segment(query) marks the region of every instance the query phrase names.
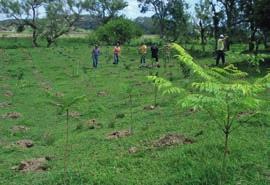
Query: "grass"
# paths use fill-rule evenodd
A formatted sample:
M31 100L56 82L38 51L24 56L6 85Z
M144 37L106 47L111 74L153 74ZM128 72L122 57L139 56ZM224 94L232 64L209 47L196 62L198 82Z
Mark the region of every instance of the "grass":
M0 102L11 102L10 106L0 109L0 115L10 112L19 112L23 116L18 119L0 119L0 184L41 185L49 185L64 184L65 114L58 114L57 107L51 104L52 99L48 92L52 94L63 93L65 98L86 95L86 100L74 105L70 111L76 111L82 114L78 118L70 118L70 125L68 179L69 184L75 185L79 184L122 185L140 184L151 185L164 185L231 184L266 185L270 183L270 144L269 139L270 127L269 116L254 119L244 125L233 133L229 145L230 151L225 180L222 175L223 142L222 133L204 112L193 113L179 108L174 97L164 97L158 94L157 101L159 108L152 110L144 110L145 106L154 105L154 88L145 76L159 72L159 76L170 78L174 84L182 86L190 82L188 78L184 80L176 60L170 60L171 67L155 69L139 68L139 58L136 47L122 47L122 55L118 66L112 64L111 47L101 47L102 54L98 68L93 70L90 58L90 49L86 42L64 39L59 42L58 47L50 48L30 48L31 42L25 39L18 39L15 43L10 40L1 40L0 45L4 49L0 50L1 59L0 82ZM49 171L22 173L10 169L21 161L44 156L50 156ZM179 133L195 140L195 144L181 145L162 148L153 148L150 143L169 133ZM133 135L124 138L111 140L106 139L106 135L114 131L128 129L130 125L129 95L126 91L128 86L132 86L136 89L133 93ZM35 147L28 149L21 149L11 144L21 139L32 139ZM24 133L12 134L10 128L14 125L25 125L31 129ZM95 119L103 126L99 129L89 129L84 123L91 119ZM214 63L214 59L209 56L197 56L198 61L203 65ZM140 150L133 155L128 152L130 147L136 147ZM73 72L80 60L79 75ZM9 90L14 95L10 97L3 95ZM106 96L97 96L100 91L106 92ZM252 73L248 80L255 80ZM237 52L241 46L235 45ZM195 137L200 131L204 134ZM269 93L261 96L269 97ZM126 116L118 117L119 113ZM234 62L242 60L238 58ZM124 67L129 64L129 68ZM264 108L269 111L269 107Z

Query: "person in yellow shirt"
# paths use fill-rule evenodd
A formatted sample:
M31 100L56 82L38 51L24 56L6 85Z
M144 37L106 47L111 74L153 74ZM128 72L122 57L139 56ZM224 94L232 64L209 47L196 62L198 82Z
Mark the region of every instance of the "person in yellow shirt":
M223 66L225 63L225 39L224 35L220 35L220 36L217 43L217 51L216 66L220 65L219 64L219 61L221 58Z
M141 65L144 65L146 62L147 46L143 43L139 48L139 52L141 56L141 61L140 59Z

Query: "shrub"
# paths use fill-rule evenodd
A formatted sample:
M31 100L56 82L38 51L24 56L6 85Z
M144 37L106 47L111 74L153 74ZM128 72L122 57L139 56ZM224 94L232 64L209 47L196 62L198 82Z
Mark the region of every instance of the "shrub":
M106 44L110 44L118 42L124 43L129 41L133 38L140 37L142 34L142 32L137 25L133 22L129 20L123 18L119 18L117 19L113 19L103 26L99 27L95 33L94 33L99 41L102 41L108 43Z

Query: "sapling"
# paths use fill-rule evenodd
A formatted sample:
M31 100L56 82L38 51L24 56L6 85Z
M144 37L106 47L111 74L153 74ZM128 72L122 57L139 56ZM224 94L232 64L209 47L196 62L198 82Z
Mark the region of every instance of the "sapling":
M197 77L188 89L178 88L178 90L170 91L172 85L168 80L153 76L148 78L153 80L155 78L155 84L157 84L159 89L166 93L166 92L179 94L179 104L184 108L192 108L195 110L201 110L206 112L209 116L218 126L222 130L224 138L224 162L228 154L229 148L228 146L230 134L242 125L237 120L238 115L247 111L252 111L252 113L247 116L251 117L257 114L260 106L264 104L267 100L263 101L257 98L259 93L264 92L269 87L270 79L270 74L261 79L257 80L256 82L250 83L244 80L247 75L247 73L242 72L232 65L227 66L223 69L219 68L203 68L194 62L193 58L180 46L176 44L173 44L173 48L177 51L177 60L185 65L193 72L193 76ZM190 87L193 91L190 92Z
M170 44L166 44L163 49L164 61L164 69L166 72L167 65L170 61L171 55L171 48Z
M51 103L51 104L55 105L60 108L59 112L58 113L60 114L65 112L66 121L66 125L65 142L64 159L64 181L66 185L67 183L67 172L69 153L69 122L70 116L69 111L72 106L82 100L85 99L85 95L81 96L80 96L73 98L68 98L52 96L53 100ZM50 93L49 95L51 95Z
M261 62L264 62L264 57L261 55L255 54L251 54L249 55L248 56L248 60L247 60L250 66L254 67L256 68L256 72L260 73L261 72L260 70L260 66Z
M157 83L158 78L154 78L154 79L149 78L150 81L151 79L154 86L154 98L153 102L154 102L153 106L155 107L159 104L157 102L158 90L158 81ZM156 72L155 76L158 77L158 72Z
M126 92L128 95L129 112L130 114L130 126L129 130L131 134L133 131L133 91L134 91L133 87L129 85L129 86L126 87Z

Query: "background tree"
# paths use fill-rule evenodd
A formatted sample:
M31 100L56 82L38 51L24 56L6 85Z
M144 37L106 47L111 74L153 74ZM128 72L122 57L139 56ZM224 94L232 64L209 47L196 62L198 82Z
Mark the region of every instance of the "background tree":
M44 3L48 0L0 0L0 13L1 13L8 17L16 20L16 24L20 25L20 27L25 26L29 26L32 30L32 44L34 47L38 46L37 41L39 34L38 30L40 29L39 19L39 15L40 7L44 5Z
M160 33L158 31L158 26L155 24L154 23L153 19L150 17L137 17L134 21L143 31L144 33L149 34L156 34Z
M217 42L219 35L219 25L223 16L223 13L220 9L218 12L217 7L218 6L217 3L215 1L211 0L210 2L212 14L213 25L212 28L213 32L212 30L215 40L215 51L217 48Z
M106 23L112 19L117 17L120 11L124 9L124 8L128 6L128 3L124 0L85 0L83 4L83 6L87 12L91 15L95 16L95 18L99 20L101 24L105 24Z
M57 0L59 1L55 1L48 3L45 7L46 13L47 15L45 20L43 24L44 24L42 32L42 36L46 39L47 43L47 47L50 47L56 40L58 38L64 34L70 32L74 25L79 19L82 11L83 10L82 5L82 1L80 0Z
M119 42L124 43L129 41L133 38L138 37L142 35L142 31L139 28L133 21L127 19L121 18L117 18L119 19L113 19L103 26L97 29L97 30L95 33L99 41L103 41L109 44L114 44L119 41Z
M200 33L200 38L203 51L205 51L206 37L206 33L208 28L211 24L212 23L211 18L211 10L210 1L208 0L200 0L200 2L196 4L195 5L196 18L198 19L198 25Z
M166 1L162 0L138 0L141 11L143 13L150 11L154 12L154 15L152 17L155 22L159 27L159 33L161 38L167 37L165 38L175 41L178 39L179 35L185 32L185 28L187 28L188 19L187 12L185 11L188 7L184 0L170 0Z
M219 2L224 6L221 7L225 10L224 11L226 18L226 31L230 38L233 34L234 30L234 28L237 22L238 12L239 12L238 7L238 0L216 0Z
M154 13L153 17L155 21L159 26L159 33L161 38L163 38L165 34L166 24L166 18L168 13L167 4L164 0L138 0L139 4L140 9L141 7L141 12L144 13L148 12L149 11L153 11Z
M240 0L239 2L240 8L242 15L243 18L242 18L241 22L247 23L249 28L249 51L253 51L254 47L255 47L254 42L255 44L256 40L255 36L257 31L258 31L258 27L256 26L255 17L255 4L257 0Z
M183 36L188 30L188 14L185 10L188 8L188 4L184 3L186 2L182 0L169 0L167 6L168 14L166 20L166 29L165 34L166 38L172 41L176 41L181 35Z
M270 0L257 0L257 4L256 2L254 13L255 21L256 26L260 28L263 32L264 36L264 44L266 48L268 47L267 43L268 37L270 30Z

